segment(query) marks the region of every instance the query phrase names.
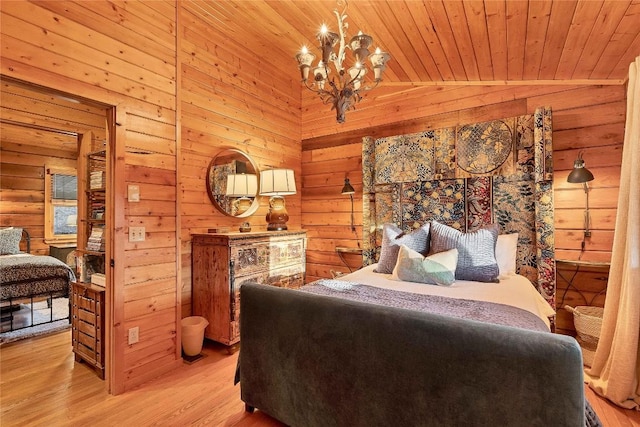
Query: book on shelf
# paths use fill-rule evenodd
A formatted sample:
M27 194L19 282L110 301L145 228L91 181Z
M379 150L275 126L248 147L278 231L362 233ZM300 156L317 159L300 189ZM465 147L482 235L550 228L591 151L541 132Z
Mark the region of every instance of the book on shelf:
M90 235L87 240L86 249L90 251L105 251L104 231L104 227L93 227Z
M90 189L100 189L105 187L104 175L104 171L92 171L90 174Z
M91 283L98 286L103 287L107 286L106 285L106 279L105 274L101 273L94 273L92 274L91 275Z

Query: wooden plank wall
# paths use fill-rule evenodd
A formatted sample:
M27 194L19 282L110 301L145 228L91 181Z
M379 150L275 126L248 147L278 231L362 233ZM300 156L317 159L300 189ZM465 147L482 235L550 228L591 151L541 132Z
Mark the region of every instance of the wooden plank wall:
M332 112L318 100L307 95L303 97L303 207L302 226L310 231L309 250L307 256L309 280L321 277L330 277L330 271L349 271L335 252L335 246L359 246L361 241L362 207L361 137L368 134L377 137L417 132L424 130L532 113L537 106L549 105L553 108L556 258L602 261L610 260L618 193L626 104L625 86L498 86L490 87L468 86L434 86L409 89L394 94L393 89L375 90L353 111L348 112L346 123L337 126ZM584 254L580 250L582 237L584 193L580 185L566 183L566 178L573 166L573 162L580 151L584 151L585 164L594 173L590 196L592 237L588 239ZM347 175L356 189L356 235L350 232L350 208L347 197L340 194L344 179ZM584 275L577 281L579 288L592 290L602 286L603 274ZM571 315L562 309L558 317L558 328L569 330L573 328ZM574 304L580 297L570 289L564 303ZM560 280L559 296L567 285ZM604 298L596 298L595 304L602 305Z
M177 282L179 266L175 255L179 247L176 226L179 213L176 186L177 151L176 146L176 7L174 2L123 2L95 1L89 2L23 1L1 3L2 34L1 73L14 78L65 92L115 107L119 125L116 132L114 175L111 184L114 202L114 251L113 288L108 291L114 303L109 307L107 344L112 349L108 356L111 391L118 394L183 363L177 338L180 298ZM146 241L134 244L128 242L128 227L134 224L146 227ZM126 188L129 183L141 186L141 201L135 205L126 203ZM126 341L127 327L140 326L140 343L129 346Z
M41 255L49 255L49 246L44 240L45 195L44 191L46 167L58 167L75 169L78 149L78 137L73 133L81 133L91 130L97 140L104 141L106 134L105 122L106 114L104 109L69 102L58 97L43 94L15 84L5 79L2 83L0 114L0 196L2 202L0 206L0 227L13 226L25 228L31 237L31 253Z
M181 80L179 93L181 129L180 175L179 190L182 202L181 241L180 255L182 266L181 284L182 290L182 317L191 315L191 234L206 232L208 228L227 227L236 232L242 222L248 221L254 231L266 229L265 215L268 209L268 198L263 197L258 212L247 218L233 218L220 213L211 203L206 191L206 176L209 163L224 146L244 150L257 164L259 169L279 167L294 169L298 189L301 183L300 112L300 99L296 73L283 73L277 64L260 61L251 49L259 49L260 43L246 41L251 35L246 33L240 38L233 37L230 29L225 23L225 19L233 19L233 11L227 11L224 2L192 3L180 3L179 48L178 57ZM300 194L285 197L289 217L288 229L299 229L301 222ZM252 64L248 68L238 64Z

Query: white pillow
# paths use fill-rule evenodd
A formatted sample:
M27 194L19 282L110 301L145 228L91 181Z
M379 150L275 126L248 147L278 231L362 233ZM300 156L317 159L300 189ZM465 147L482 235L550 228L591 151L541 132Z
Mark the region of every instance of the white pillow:
M499 269L499 275L503 277L516 274L517 244L518 246L518 233L513 233L509 234L502 234L498 236L495 249L495 255Z
M458 258L458 250L454 248L450 250L433 254L426 257L402 244L399 249L396 265L393 270L391 278L393 280L422 283L443 286L449 286L455 282L455 274Z

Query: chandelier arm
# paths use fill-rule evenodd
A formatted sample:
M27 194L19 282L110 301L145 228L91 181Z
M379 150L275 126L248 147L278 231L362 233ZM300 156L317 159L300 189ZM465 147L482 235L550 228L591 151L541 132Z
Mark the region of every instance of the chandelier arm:
M345 58L345 48L346 50L345 39L346 36L344 27L348 25L343 21L343 17L346 12L348 4L345 0L345 5L343 11L341 12L334 8L334 13L337 19L339 33L340 35L340 46L336 57L333 62L337 72L340 72L343 68L342 64Z
M306 88L311 91L317 94L327 93L326 92L326 91L322 89L315 89L311 86L309 85L307 80L303 80L303 82Z
M361 68L358 70L358 74L349 81L345 86L345 87L354 84L354 83L360 76L360 75L364 69L365 68ZM359 88L358 90L360 90Z
M372 86L363 86L359 89L357 90L360 92L368 91L376 88L380 82L381 80L381 79L373 81L376 83Z

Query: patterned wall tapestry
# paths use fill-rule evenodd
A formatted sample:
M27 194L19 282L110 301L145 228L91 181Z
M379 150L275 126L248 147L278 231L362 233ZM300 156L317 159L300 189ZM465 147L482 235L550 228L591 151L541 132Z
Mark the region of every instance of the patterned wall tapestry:
M502 234L519 232L518 257L518 272L529 279L535 285L551 306L555 308L554 222L553 218L551 112L550 108L538 108L535 114L379 139L363 138L363 221L364 265L377 262L382 238L381 230L384 223L395 223L407 232L432 219L465 232L475 230L487 224L498 223Z

